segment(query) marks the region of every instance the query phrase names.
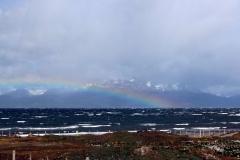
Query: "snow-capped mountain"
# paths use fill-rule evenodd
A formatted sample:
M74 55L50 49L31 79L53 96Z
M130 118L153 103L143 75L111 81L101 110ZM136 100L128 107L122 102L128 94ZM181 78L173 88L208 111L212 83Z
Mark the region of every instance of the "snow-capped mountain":
M162 108L161 104L164 100L164 103L172 107L240 107L240 100L239 96L223 97L206 93L189 85L183 84L182 83L168 84L155 83L151 80L147 81L142 81L135 78L124 80L119 79L106 81L102 83L90 83L80 88L69 87L57 88L46 88L42 87L36 88L18 88L14 89L11 85L11 89L6 88L1 91L0 100L0 107L9 108L22 107L26 108L28 107L32 108L36 107L40 108L42 107L46 108L65 107L87 107L110 108L119 107L123 108L129 107L158 107L158 103ZM154 103L150 102L154 100ZM155 104L155 106L151 105Z
M11 92L15 91L17 89L10 87L6 88L0 90L0 95L1 95Z
M95 84L95 86L112 88L115 89L128 89L142 91L159 91L163 92L170 91L182 91L197 92L201 93L202 91L191 86L180 83L170 84L164 84L156 83L156 84L151 81L145 81L147 82L137 80L136 78L132 78L128 80L120 80L122 79L116 80L112 80L106 81L102 84Z
M166 91L183 91L198 92L202 92L202 91L193 87L189 85L186 85L181 83L177 83L175 84L169 85L159 84L155 85L155 87L157 90Z
M10 88L12 89L2 90L0 92L1 94L0 95L10 95L16 97L31 96L40 95L44 94L47 90L48 89L31 89L27 88L21 89Z
M32 95L40 95L44 94L47 90L48 89L27 89L28 92Z
M16 89L16 90L9 92L8 92L2 95L8 95L8 96L17 98L26 97L32 95L25 89Z

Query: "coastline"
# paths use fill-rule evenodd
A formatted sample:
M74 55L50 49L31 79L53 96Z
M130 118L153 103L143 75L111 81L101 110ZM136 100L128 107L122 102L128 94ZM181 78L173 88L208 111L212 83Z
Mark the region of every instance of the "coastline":
M239 133L239 131L237 130L213 130L191 130L185 130L181 129L183 130L139 130L119 131L104 131L90 132L92 131L85 132L77 131L79 130L69 132L65 131L61 132L46 132L48 131L42 132L35 132L37 131L26 133L21 132L17 133L16 132L14 133L8 132L7 134L3 134L3 131L1 135L1 136L10 137L22 137L41 136L51 135L62 136L73 136L92 135L103 135L108 133L125 132L133 133L142 132L161 132L174 135L183 136L187 136L193 138L213 137L228 137L235 134Z
M44 159L66 159L70 160L81 159L85 159L89 156L89 159L105 159L108 157L113 157L116 159L150 159L156 160L163 159L172 159L176 160L180 158L196 159L200 160L207 156L217 158L227 154L230 151L225 148L233 146L236 147L240 147L239 132L226 133L225 135L208 137L192 137L189 133L188 136L182 134L182 135L156 131L138 130L140 131L120 132L91 132L67 133L65 134L61 133L41 134L25 134L21 137L8 137L4 136L0 137L0 159L11 159L11 156L15 154L18 159L27 159L32 156L33 160ZM232 157L236 157L234 150L230 148L233 154Z

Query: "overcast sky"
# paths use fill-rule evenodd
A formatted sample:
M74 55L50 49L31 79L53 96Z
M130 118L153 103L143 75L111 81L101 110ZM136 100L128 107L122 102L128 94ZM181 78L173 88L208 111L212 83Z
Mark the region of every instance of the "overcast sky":
M0 2L0 83L43 83L84 84L90 82L102 81L110 79L127 79L132 77L158 83L169 84L179 82L191 85L210 93L232 94L240 91L240 0L234 0L128 0L9 0Z

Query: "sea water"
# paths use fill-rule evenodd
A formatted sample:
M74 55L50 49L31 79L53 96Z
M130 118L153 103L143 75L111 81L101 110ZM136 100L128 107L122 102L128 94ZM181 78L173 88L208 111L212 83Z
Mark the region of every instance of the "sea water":
M230 108L226 109L222 108L212 108L208 109L204 108L192 108L188 109L182 108L155 109L151 108L137 109L99 109L95 108L90 109L86 108L74 109L69 108L59 109L0 109L0 133L16 133L25 134L30 132L33 133L79 133L87 132L92 133L100 133L120 131L128 131L132 132L140 130L151 130L172 132L182 130L231 130L240 128L240 108Z

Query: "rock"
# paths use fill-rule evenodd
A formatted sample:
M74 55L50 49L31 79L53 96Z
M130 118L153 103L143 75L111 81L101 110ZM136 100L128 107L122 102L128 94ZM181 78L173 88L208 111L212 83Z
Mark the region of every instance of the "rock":
M144 146L140 147L142 148L138 148L134 150L134 154L137 155L144 155L153 154L157 154L150 148L152 147Z

